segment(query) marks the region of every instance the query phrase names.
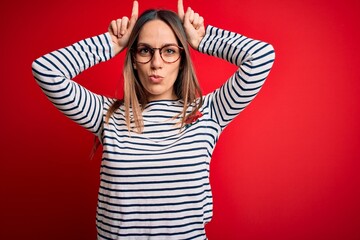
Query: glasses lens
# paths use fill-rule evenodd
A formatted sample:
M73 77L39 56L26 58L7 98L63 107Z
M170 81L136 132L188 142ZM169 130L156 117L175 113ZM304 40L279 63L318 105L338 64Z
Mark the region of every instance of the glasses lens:
M150 47L144 46L140 46L136 49L136 53L135 55L136 61L142 63L146 63L150 61L152 57L153 53L151 52L153 51Z
M170 63L174 62L179 59L180 55L180 50L177 46L173 45L168 45L170 46L166 46L161 49L161 55L164 61Z

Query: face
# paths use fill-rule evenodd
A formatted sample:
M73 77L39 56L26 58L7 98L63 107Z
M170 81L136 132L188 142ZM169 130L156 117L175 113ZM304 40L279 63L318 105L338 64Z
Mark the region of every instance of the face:
M178 99L174 91L174 84L178 76L180 65L180 59L173 63L168 63L164 62L160 55L160 51L156 49L153 56L149 63L142 63L134 62L134 67L144 88L147 93L148 101L161 100L171 100ZM161 48L170 44L178 45L176 37L171 28L167 24L160 20L151 20L143 26L139 34L137 46L148 46L152 48Z

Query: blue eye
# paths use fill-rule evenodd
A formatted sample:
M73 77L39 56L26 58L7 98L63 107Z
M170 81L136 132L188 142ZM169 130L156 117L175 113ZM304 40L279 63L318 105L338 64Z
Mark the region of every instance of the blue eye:
M172 54L176 52L172 49L166 49L166 53L168 54Z
M173 55L178 53L176 52L179 52L177 48L173 46L168 46L164 48L162 52L164 54L168 56Z
M146 55L150 55L151 53L151 49L147 47L140 47L137 49L137 53L144 56Z

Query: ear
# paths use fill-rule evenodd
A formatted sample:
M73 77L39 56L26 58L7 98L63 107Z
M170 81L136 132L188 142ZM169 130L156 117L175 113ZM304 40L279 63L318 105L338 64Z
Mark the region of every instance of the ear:
M136 64L134 62L133 65L133 69L137 70Z

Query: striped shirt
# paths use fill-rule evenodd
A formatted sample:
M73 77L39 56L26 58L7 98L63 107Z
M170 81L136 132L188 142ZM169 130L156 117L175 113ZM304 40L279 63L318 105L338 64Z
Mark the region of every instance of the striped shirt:
M259 91L269 73L275 57L273 47L267 43L251 39L235 33L208 26L204 37L199 46L199 51L228 61L238 66L238 70L218 89L211 93L203 96L204 103L200 110L202 116L194 122L181 129L179 124L180 118L178 114L182 111L183 104L181 100L164 100L148 102L143 112L144 128L143 133L129 132L125 123L125 114L123 106L116 110L106 125L104 118L109 108L115 100L93 93L71 80L82 71L99 63L108 60L114 56L110 35L107 33L80 41L72 45L47 54L34 61L32 67L34 77L46 95L55 106L71 119L98 136L103 146L100 184L96 220L98 239L167 239L206 239L204 226L212 219L212 195L209 183L209 169L211 157L216 143L223 129L249 104Z

